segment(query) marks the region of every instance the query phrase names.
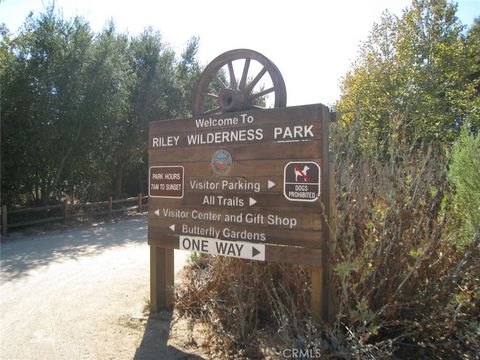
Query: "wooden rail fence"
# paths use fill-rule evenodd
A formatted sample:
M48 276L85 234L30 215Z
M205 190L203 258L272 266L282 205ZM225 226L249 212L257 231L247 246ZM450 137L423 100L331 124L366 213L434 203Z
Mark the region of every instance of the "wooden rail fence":
M50 222L61 222L66 223L68 219L84 217L101 216L107 216L110 220L114 214L129 211L135 211L140 212L148 206L148 197L138 193L138 196L115 200L111 197L107 201L79 204L69 204L67 200L64 200L63 204L52 205L29 208L20 208L8 209L5 205L1 207L1 232L2 236L7 236L8 229L19 227L42 224ZM39 214L34 219L27 214L33 214L35 213ZM135 204L128 206L123 206L128 203ZM15 221L15 218L20 218L20 221Z

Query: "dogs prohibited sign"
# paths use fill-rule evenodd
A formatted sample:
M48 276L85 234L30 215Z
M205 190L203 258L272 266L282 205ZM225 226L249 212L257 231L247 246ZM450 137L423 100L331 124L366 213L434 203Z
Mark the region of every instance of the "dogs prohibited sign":
M318 164L311 161L305 162L289 162L284 168L284 196L291 201L298 201L313 202L317 200L320 194L320 168Z

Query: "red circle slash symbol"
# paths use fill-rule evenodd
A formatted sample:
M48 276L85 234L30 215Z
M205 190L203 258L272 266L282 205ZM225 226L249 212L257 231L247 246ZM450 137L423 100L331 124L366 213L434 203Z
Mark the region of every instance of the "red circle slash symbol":
M295 172L296 176L298 174L302 176L305 182L308 182L309 180L308 176L306 174L308 167L304 167L304 170L301 169L298 165L294 164Z

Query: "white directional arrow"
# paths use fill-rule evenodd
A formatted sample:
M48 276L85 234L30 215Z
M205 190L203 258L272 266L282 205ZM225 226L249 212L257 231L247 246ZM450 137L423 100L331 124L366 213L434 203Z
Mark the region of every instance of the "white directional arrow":
M160 216L160 210L158 209L154 211L154 214L158 216Z
M170 228L174 233L175 231L175 224L171 224L173 225L169 226L169 230Z
M257 203L258 202L254 199L250 197L249 198L249 206L251 206Z
M268 179L267 185L268 189L270 189L274 187L276 185L273 181L269 180Z

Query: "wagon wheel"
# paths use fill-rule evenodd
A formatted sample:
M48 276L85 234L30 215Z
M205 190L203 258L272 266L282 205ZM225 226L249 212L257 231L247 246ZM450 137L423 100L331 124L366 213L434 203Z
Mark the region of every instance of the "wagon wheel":
M282 75L274 63L258 52L246 49L239 49L226 52L220 55L207 65L200 78L193 99L193 116L215 114L265 108L259 104L265 96L274 95L273 107L286 107L286 88ZM237 71L241 78L236 77L233 62L238 60L244 60L242 71ZM262 87L260 80L268 82L268 88ZM258 71L248 71L255 67L261 69Z

